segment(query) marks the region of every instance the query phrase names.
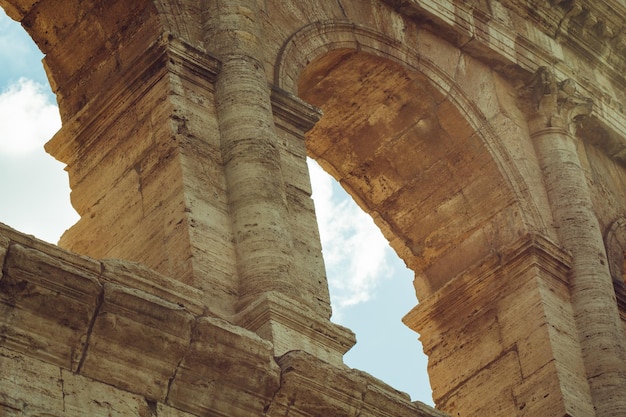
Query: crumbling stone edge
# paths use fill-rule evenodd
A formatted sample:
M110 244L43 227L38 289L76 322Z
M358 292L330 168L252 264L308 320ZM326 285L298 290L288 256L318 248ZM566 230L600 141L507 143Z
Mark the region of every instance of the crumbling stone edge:
M272 357L272 344L254 333L216 317L210 317L201 302L201 294L140 265L118 260L95 260L68 252L0 224L0 261L2 268L0 279L0 347L61 368L86 378L144 397L151 414L156 415L158 403L198 416L210 415L247 416L251 415L282 416L296 411L302 415L341 415L420 416L445 416L440 412L419 402L411 402L409 397L364 372L329 364L304 351L291 351L278 358Z

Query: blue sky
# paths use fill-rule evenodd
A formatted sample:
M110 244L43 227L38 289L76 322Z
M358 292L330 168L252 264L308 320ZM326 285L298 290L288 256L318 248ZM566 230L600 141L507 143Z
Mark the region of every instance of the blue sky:
M364 371L411 395L412 399L432 404L431 393L426 373L426 359L415 334L401 323L401 318L417 303L412 286L413 273L407 269L390 248L369 216L362 212L338 184L310 160L310 169L333 308L333 320L353 330L357 336L358 343L345 357L346 364ZM0 10L0 187L3 197L0 201L0 222L54 244L66 228L70 227L78 218L69 201L68 179L62 165L43 151L43 145L60 127L58 111L41 63L42 55L23 29Z

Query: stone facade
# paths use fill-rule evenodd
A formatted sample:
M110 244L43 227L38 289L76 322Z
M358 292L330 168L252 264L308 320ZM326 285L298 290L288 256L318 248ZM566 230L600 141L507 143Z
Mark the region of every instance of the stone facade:
M626 30L624 1L390 0L286 1L82 0L0 0L0 6L24 27L46 55L44 62L59 105L64 126L45 148L68 167L73 205L82 217L63 237L56 248L4 227L0 228L0 362L0 411L6 415L241 416L440 416L626 416ZM305 156L315 157L374 219L400 257L415 271L415 291L420 302L403 320L420 335L428 358L436 410L414 402L372 377L344 366L342 356L355 343L351 331L329 322L331 312Z

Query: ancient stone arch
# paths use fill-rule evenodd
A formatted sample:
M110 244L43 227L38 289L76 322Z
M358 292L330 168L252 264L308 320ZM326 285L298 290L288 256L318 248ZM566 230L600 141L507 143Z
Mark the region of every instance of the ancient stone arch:
M307 26L297 32L281 50L275 72L275 84L289 93L301 96L325 110L327 121L323 118L307 136L309 153L325 165L379 223L388 234L388 239L397 244L396 249L413 269L423 270L427 256L412 254L408 242L424 241L424 237L410 237L390 224L391 209L384 208L385 200L393 194L396 200L402 199L396 193L403 183L413 182L420 172L417 151L410 149L430 135L438 140L442 136L450 137L450 144L435 144L439 151L427 148L418 150L455 168L464 165L468 172L473 159L480 160L481 176L492 183L483 188L494 192L499 189L509 196L500 195L496 198L503 203L508 200L518 207L513 210L520 220L516 234L537 230L547 231L536 204L545 204L545 196L531 196L528 192L529 187L518 166L512 163L513 158L500 141L492 123L516 123L505 113L516 112L515 108L506 108L497 102L488 110L492 112L488 118L476 104L482 97L469 97L479 91L465 92L454 79L457 74L447 72L429 59L427 54L408 49L398 41L354 24L324 22ZM384 143L398 134L394 129L410 138L403 143L404 148L395 147L396 155L404 154L406 173L390 172L394 169L379 160L395 156L378 155L379 161L371 161L373 154L380 151ZM339 100L364 101L369 91L363 92L367 87L380 93L368 102L377 118L386 121L374 127L367 120L357 120L358 126L342 125L352 119L350 104ZM358 90L342 94L330 104L324 103L334 93L318 86L319 80L332 78L330 89L340 84L353 85ZM493 80L490 69L472 61L474 76L485 80L481 87L495 91L497 81L505 85L503 80ZM352 145L337 143L349 136L346 132L366 136ZM350 170L368 171L358 163L379 166L369 175L359 176ZM462 59L462 53L448 43L448 59ZM462 159L458 155L473 147L481 147L477 153ZM372 68L379 68L380 86L374 77L367 77ZM331 147L337 147L333 162L327 159ZM369 116L366 104L359 103L359 112ZM388 108L385 99L395 101L383 116L380 108ZM341 79L338 68L341 64L349 79ZM505 242L491 242L493 251ZM358 147L371 148L369 152L358 152ZM415 190L407 198L419 198ZM470 183L477 179L469 177L463 179ZM385 72L380 69L386 66L391 67ZM400 80L393 79L390 75L396 75ZM396 206L402 206L402 202L396 201ZM457 216L462 223L463 214ZM341 139L332 136L342 134ZM451 148L457 148L456 156ZM423 185L429 181L422 178Z
M342 356L354 343L352 332L330 322L330 306L305 160L307 153L320 161L376 221L399 254L416 273L415 288L421 303L403 319L423 340L437 408L454 415L618 416L626 413L626 340L604 240L605 232L626 207L624 62L624 5L618 2L416 1L383 0L322 2L255 1L72 1L66 2L1 0L0 6L21 23L46 55L45 64L61 110L64 126L45 148L68 167L74 206L82 217L55 248L3 227L0 238L2 331L0 358L13 379L3 378L1 407L14 414L34 410L54 415L81 415L99 404L133 404L127 415L436 415L440 412L411 401L374 378L343 366Z

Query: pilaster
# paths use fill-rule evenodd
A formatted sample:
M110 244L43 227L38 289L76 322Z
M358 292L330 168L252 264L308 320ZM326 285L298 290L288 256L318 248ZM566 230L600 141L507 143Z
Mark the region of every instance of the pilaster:
M615 294L599 223L595 214L586 179L577 150L576 125L580 118L591 114L592 102L576 93L576 84L572 80L557 81L549 69L541 67L522 93L527 109L530 130L544 178L546 188L561 243L573 256L571 276L569 286L581 351L595 409L598 416L609 416L626 414L626 351L626 344L615 299Z
M220 146L227 189L226 193L233 233L238 283L238 297L234 322L273 342L275 355L280 355L294 349L305 350L329 362L340 364L344 353L355 343L351 331L330 323L330 302L318 238L307 168L303 135L320 117L319 111L291 96L269 87L265 71L258 5L253 0L239 0L230 3L208 2L204 30L206 43L221 61L222 68L215 82L216 93L215 100L220 132Z
M527 235L453 279L433 295L422 301L404 319L405 324L419 333L425 352L429 357L429 371L435 404L444 411L463 410L469 415L510 416L593 416L582 360L579 353L578 340L568 287L568 274L571 262L570 255L551 241L539 235Z

